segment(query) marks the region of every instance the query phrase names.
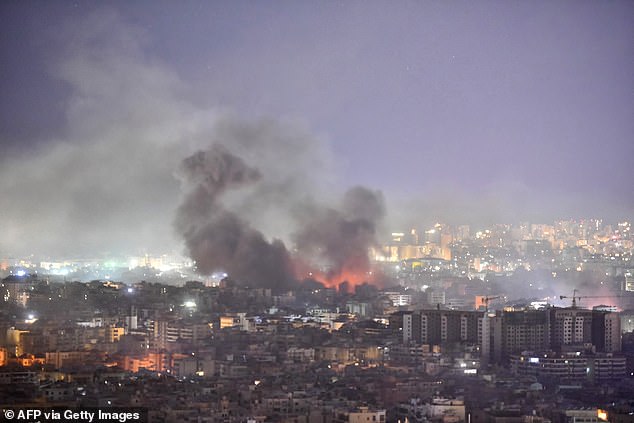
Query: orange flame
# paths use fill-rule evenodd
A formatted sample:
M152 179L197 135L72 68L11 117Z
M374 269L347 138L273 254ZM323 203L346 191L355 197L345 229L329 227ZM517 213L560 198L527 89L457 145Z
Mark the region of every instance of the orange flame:
M294 272L298 280L311 279L321 283L327 288L333 288L339 290L343 289L350 293L354 292L355 288L366 283L373 285L382 286L385 282L383 273L374 268L366 263L362 264L353 262L347 264L341 269L337 270L323 271L317 270L312 266L297 257L293 259Z
M313 270L304 270L296 273L299 279L310 278L321 283L327 288L334 288L339 290L343 289L350 293L354 292L354 288L365 283L374 284L376 283L374 272L343 268L342 270L335 272L325 272Z

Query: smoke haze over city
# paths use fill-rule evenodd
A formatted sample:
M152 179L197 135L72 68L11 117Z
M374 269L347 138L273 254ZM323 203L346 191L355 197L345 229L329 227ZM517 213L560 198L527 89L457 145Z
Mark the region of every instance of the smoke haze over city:
M312 248L300 231L316 231L303 216L328 221L327 213L340 213L346 191L359 185L384 198L386 215L379 213L382 231L399 230L440 222L477 224L596 217L615 220L632 216L633 98L633 7L631 2L530 4L407 3L396 9L378 3L286 4L280 14L258 4L230 3L176 5L168 2L48 3L34 7L30 2L4 2L2 9L2 79L0 182L1 211L0 254L78 255L186 250L174 222L188 193L178 169L184 159L218 142L261 174L257 182L223 194L223 207L233 211L268 243L283 240L286 249Z
M634 43L634 1L606 1L357 1L4 0L0 2L0 321L0 420L256 423L556 423L634 422Z

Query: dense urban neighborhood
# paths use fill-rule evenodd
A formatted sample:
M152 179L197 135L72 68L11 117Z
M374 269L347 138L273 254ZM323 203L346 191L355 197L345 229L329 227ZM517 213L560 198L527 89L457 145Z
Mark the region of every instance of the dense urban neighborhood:
M290 289L261 288L223 273L196 279L194 263L165 256L36 262L28 259L3 259L0 367L0 406L143 407L152 421L233 422L355 422L378 421L507 422L632 421L634 390L634 277L632 273L632 238L629 222L611 226L597 220L546 225L500 225L471 234L468 226L437 225L423 232L393 233L388 243L374 250L373 272L380 273L382 286L368 273L369 283L327 285L307 276Z

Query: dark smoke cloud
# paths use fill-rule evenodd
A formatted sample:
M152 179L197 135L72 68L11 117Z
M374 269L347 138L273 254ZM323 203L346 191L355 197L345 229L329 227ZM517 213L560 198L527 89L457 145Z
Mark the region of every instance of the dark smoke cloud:
M330 150L329 141L315 135L303 123L268 119L244 119L193 95L191 86L167 64L145 53L150 39L136 26L127 23L115 12L102 9L47 39L59 54L50 60L49 73L68 92L60 104L64 120L52 135L19 151L0 155L0 227L0 255L80 258L110 254L124 255L171 253L186 250L196 260L202 273L225 269L243 283L266 286L285 286L292 280L301 252L293 244L300 239L306 245L310 228L323 233L309 243L319 252L300 258L312 266L324 262L336 268L353 259L365 267L367 247L373 243L376 220L383 214L381 202L368 200L376 194L355 189L339 202L343 190L338 185L340 166ZM353 238L343 246L335 246L335 238L345 232Z
M179 174L186 186L190 188L177 212L175 225L177 230L184 238L188 254L195 260L199 271L205 275L219 269L225 270L234 278L245 284L269 287L285 287L293 280L291 260L283 243L277 239L269 243L261 233L253 228L233 212L225 210L221 202L223 193L232 189L238 189L242 186L257 183L261 176L258 170L250 167L240 158L228 152L223 146L215 144L209 150L198 152L184 160L180 168Z
M370 269L368 247L375 245L376 224L386 214L382 194L362 187L355 187L346 192L341 203L335 206L328 206L289 187L286 178L267 180L261 170L248 164L221 144L215 143L208 151L200 151L182 161L178 174L186 191L183 202L178 209L175 224L176 230L184 239L188 255L196 261L198 270L205 275L222 269L241 284L280 288L286 287L297 278L296 269L312 266L327 267L328 274L335 275L344 271L365 272ZM296 255L293 259L284 243L276 237L271 241L246 218L243 207L246 203L258 210L273 208L280 214L292 214L292 219L286 223L295 229ZM243 144L280 151L278 146L254 142L262 135L250 131L254 124L233 122L240 127L238 141L232 142L233 146ZM227 195L247 191L238 203L227 201ZM280 204L270 195L285 194L285 201ZM291 174L297 180L307 180L302 172ZM269 162L260 158L258 162L266 169ZM303 149L297 149L294 154L298 154ZM288 206L293 210L283 210Z
M354 187L345 193L341 206L341 210L330 208L316 207L308 211L300 218L302 222L301 228L294 237L299 254L304 257L312 257L314 262L326 268L329 275L338 275L345 271L357 273L366 272L370 269L370 263L368 255L368 249L376 244L376 235L377 225L385 214L385 206L382 194L363 187Z

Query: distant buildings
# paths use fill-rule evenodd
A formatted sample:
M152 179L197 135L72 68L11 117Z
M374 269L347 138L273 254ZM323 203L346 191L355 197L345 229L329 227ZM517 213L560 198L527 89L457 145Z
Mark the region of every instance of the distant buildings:
M449 343L479 343L481 335L481 320L484 312L474 311L440 310L436 309L434 310L421 310L403 314L403 341L421 344L439 345Z
M586 382L599 383L620 379L626 377L626 357L609 353L555 353L551 352L541 353L524 352L510 357L510 365L513 372L519 376L534 376L541 380L556 380L561 383L582 383Z
M621 321L618 313L587 309L550 307L539 310L527 309L497 311L495 315L485 316L484 312L432 309L402 313L402 338L404 343L436 345L448 345L453 343L472 344L480 345L483 358L496 362L505 362L513 355L528 351L593 351L599 353L617 353L621 351Z
M397 232L380 264L389 281L384 288L364 284L346 292L313 284L300 284L284 293L232 284L222 272L205 280L184 279L184 265L158 275L162 263L141 257L133 270L127 263L0 261L0 399L1 406L17 401L45 406L69 403L84 406L140 406L148 408L151 421L169 421L321 423L452 422L513 422L534 423L606 420L608 415L630 416L629 404L634 395L634 333L621 338L622 332L634 332L632 272L632 237L629 224L614 226L596 220L513 225L501 224L479 229L439 224L424 231ZM558 280L579 284L583 307L558 307L560 291ZM65 282L76 275L89 276L89 282ZM116 268L131 281L124 283L114 278ZM52 273L45 277L35 273L45 265ZM168 272L171 283L160 283ZM612 301L597 295L616 295Z

